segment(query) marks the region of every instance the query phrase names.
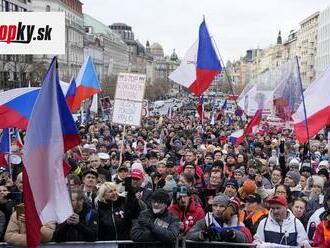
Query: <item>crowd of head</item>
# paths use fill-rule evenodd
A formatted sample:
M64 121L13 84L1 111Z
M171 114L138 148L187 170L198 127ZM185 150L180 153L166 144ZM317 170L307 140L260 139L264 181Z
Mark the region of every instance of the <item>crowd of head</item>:
M241 145L235 146L229 142L229 135L240 128L241 122L235 116L229 125L224 118L213 125L196 117L188 112L182 107L172 119L156 116L144 118L140 128L127 126L123 136L124 126L114 125L97 117L80 126L81 145L67 152L66 158L71 167L71 173L67 176L74 214L62 223L51 223L41 227L42 241L47 242L114 240L130 240L143 242L160 241L167 244L174 243L177 238L184 236L189 240L202 241L219 241L256 244L273 243L294 246L305 246L330 247L330 192L327 141L324 134L319 134L306 145L299 145L295 140L294 133L289 129L266 127L259 134L247 137ZM22 205L22 161L12 164L12 176L6 168L0 170L1 179L0 194L0 230L2 239L13 245L26 245L25 217ZM22 150L13 145L13 154L21 157Z

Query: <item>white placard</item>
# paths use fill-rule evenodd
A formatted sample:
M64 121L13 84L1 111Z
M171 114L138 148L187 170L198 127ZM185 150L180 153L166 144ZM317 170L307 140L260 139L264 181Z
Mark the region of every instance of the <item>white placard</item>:
M115 97L115 99L119 99L137 101L143 101L144 96L145 86L146 76L142 74L120 73L119 72L117 83Z
M56 55L65 54L65 12L0 12L0 54L52 54Z
M114 104L112 120L112 123L119 124L136 126L140 126L141 122L141 120L142 102L128 101L123 100L119 99L115 99Z

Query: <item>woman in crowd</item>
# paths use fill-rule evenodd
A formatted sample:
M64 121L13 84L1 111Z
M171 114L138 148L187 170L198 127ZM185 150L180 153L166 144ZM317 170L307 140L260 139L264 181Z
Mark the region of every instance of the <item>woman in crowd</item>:
M122 240L129 239L128 234L131 226L131 222L127 217L125 213L126 209L125 208L126 203L124 197L118 196L117 189L117 185L112 182L104 182L100 187L96 199L95 199L99 217L99 231L98 236L99 240Z

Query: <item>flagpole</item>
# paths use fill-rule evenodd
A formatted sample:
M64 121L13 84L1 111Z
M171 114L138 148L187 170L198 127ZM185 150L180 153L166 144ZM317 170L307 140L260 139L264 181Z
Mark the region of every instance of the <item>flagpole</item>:
M228 83L230 87L231 92L233 96L235 95L234 90L232 85L231 80L226 69L226 67L224 63L219 50L215 41L213 37L211 37L213 40L214 45L215 43L215 47L218 53L221 63L222 63L225 74L228 81ZM240 120L241 127L244 127L243 121L241 117L242 116L239 116L239 120ZM239 107L235 98L234 100L237 110Z
M121 166L122 162L123 151L124 147L124 143L126 128L126 124L124 124L122 138L122 142L120 151L119 166Z
M302 99L304 110L305 123L307 136L308 144L309 147L309 130L308 126L307 115L305 101L303 91L302 80L301 82L300 67L298 62L298 58L299 57L295 56L298 70L299 81L300 83Z

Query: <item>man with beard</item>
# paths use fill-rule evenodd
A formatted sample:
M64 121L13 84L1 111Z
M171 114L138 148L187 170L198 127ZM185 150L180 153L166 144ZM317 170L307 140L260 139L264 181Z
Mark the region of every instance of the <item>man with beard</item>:
M151 199L151 208L141 212L136 223L133 226L131 233L131 237L133 241L138 242L143 242L160 241L164 243L163 247L169 247L174 246L177 237L178 237L180 228L179 219L175 215L168 211L168 206L170 203L170 198L167 192L162 189L158 189L152 194ZM162 247L162 244L155 244L155 247Z
M171 206L169 207L169 211L176 215L180 220L180 232L184 235L189 231L194 224L205 216L204 211L201 205L195 201L195 197L191 196L192 192L186 186L177 187L174 191L173 202Z

